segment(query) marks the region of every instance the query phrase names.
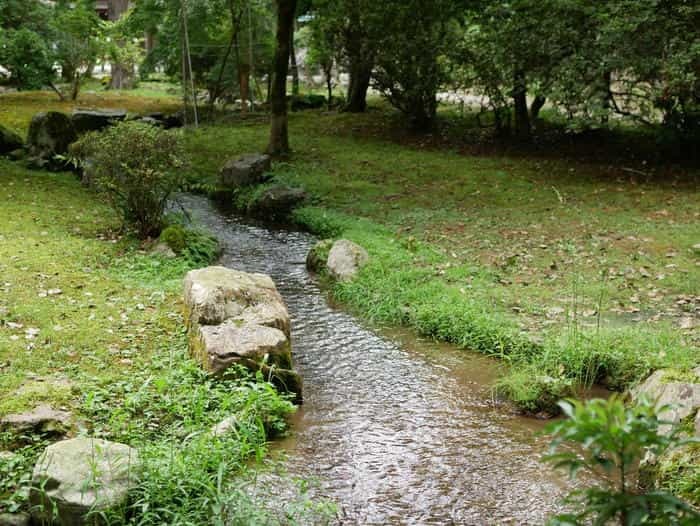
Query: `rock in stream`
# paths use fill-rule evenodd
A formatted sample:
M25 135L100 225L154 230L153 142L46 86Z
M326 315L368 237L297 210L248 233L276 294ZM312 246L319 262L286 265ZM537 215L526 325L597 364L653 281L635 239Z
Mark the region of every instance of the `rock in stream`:
M184 291L190 353L200 361L204 369L214 374L221 374L236 363L254 371L260 370L282 391L295 393L299 402L301 398L301 378L292 368L289 313L271 278L267 275L241 272L223 267L213 266L189 272L185 278Z

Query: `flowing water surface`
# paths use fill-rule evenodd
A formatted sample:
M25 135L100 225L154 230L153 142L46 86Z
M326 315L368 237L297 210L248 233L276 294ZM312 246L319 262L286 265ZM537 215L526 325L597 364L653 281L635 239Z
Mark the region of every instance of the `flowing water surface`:
M183 199L197 221L211 230L221 241L224 251L221 264L237 269L271 274L288 306L292 320L292 339L295 364L304 379L304 403L294 419L292 436L276 446L285 451L285 469L296 476L319 480L318 494L338 502L343 524L380 525L446 525L543 524L571 483L539 461L547 446L546 438L537 436L543 422L518 416L492 401L490 387L498 366L492 359L444 345L422 341L404 332L376 333L344 311L333 308L305 266L305 257L315 238L305 233L256 225L244 219L219 212L204 198L188 196Z

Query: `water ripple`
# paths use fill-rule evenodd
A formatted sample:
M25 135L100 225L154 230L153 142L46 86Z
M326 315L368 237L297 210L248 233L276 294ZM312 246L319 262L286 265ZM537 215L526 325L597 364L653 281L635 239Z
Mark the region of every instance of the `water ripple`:
M342 508L342 524L480 525L493 524L542 524L568 484L539 461L546 442L534 434L540 424L513 415L491 403L488 386L495 374L495 365L484 357L428 342L417 342L399 335L400 343L367 329L351 316L329 307L319 286L306 272L303 262L314 238L301 232L263 228L219 213L204 199L188 195L185 202L197 219L218 235L224 246L223 264L237 269L271 274L287 303L292 317L294 362L304 377L304 405L296 417L293 436L279 444L286 452L285 469L296 476L319 479L319 495L334 498Z

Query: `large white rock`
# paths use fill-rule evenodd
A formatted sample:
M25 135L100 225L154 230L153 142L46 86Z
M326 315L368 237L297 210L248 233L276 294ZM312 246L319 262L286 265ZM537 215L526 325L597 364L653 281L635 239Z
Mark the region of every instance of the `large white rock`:
M697 413L700 408L700 366L693 371L698 381L679 381L667 376L668 372L664 370L657 370L642 383L632 391L633 398L637 400L644 396L657 403L657 407L670 406L658 416L662 419L676 424ZM670 425L660 427L661 432L666 432L670 431ZM696 433L698 427L696 418Z
M218 266L190 271L185 278L184 291L190 353L198 359L204 368L211 373L220 374L233 365L240 365L254 371L261 370L274 383L283 390L296 393L297 400L301 400L301 378L292 368L289 313L270 276L242 272Z
M127 445L91 438L76 438L55 443L47 447L39 458L34 468L30 495L31 511L34 521L39 524L59 524L63 526L76 526L100 524L99 513L112 510L118 513L125 503L129 492L137 483L140 466L138 452Z
M369 255L365 249L359 245L349 240L342 239L335 242L331 248L328 256L327 265L328 272L332 278L338 281L351 281L357 274L361 267L367 263L369 259Z
M202 325L218 325L229 319L238 319L280 329L289 337L290 327L288 311L271 278L267 275L247 273L219 266L214 266L191 271L185 276L184 289L188 323Z

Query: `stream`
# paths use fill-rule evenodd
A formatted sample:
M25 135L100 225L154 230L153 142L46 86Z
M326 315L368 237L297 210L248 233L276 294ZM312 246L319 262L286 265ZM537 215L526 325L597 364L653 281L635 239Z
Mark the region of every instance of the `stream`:
M304 403L293 419L291 436L273 445L274 450L284 452L283 464L290 475L318 480L318 496L329 498L338 503L342 525L444 525L543 524L549 514L559 509L557 501L571 486L565 475L554 472L539 460L547 447L547 439L537 435L545 423L513 414L507 407L493 402L489 388L497 374L498 363L481 355L419 338L407 331L374 331L351 315L330 305L315 279L305 270L305 256L315 240L310 234L287 229L266 227L217 210L206 198L187 195L182 200L197 222L212 231L223 245L222 265L250 272L269 273L287 303L292 320L292 341L295 363L304 380Z

